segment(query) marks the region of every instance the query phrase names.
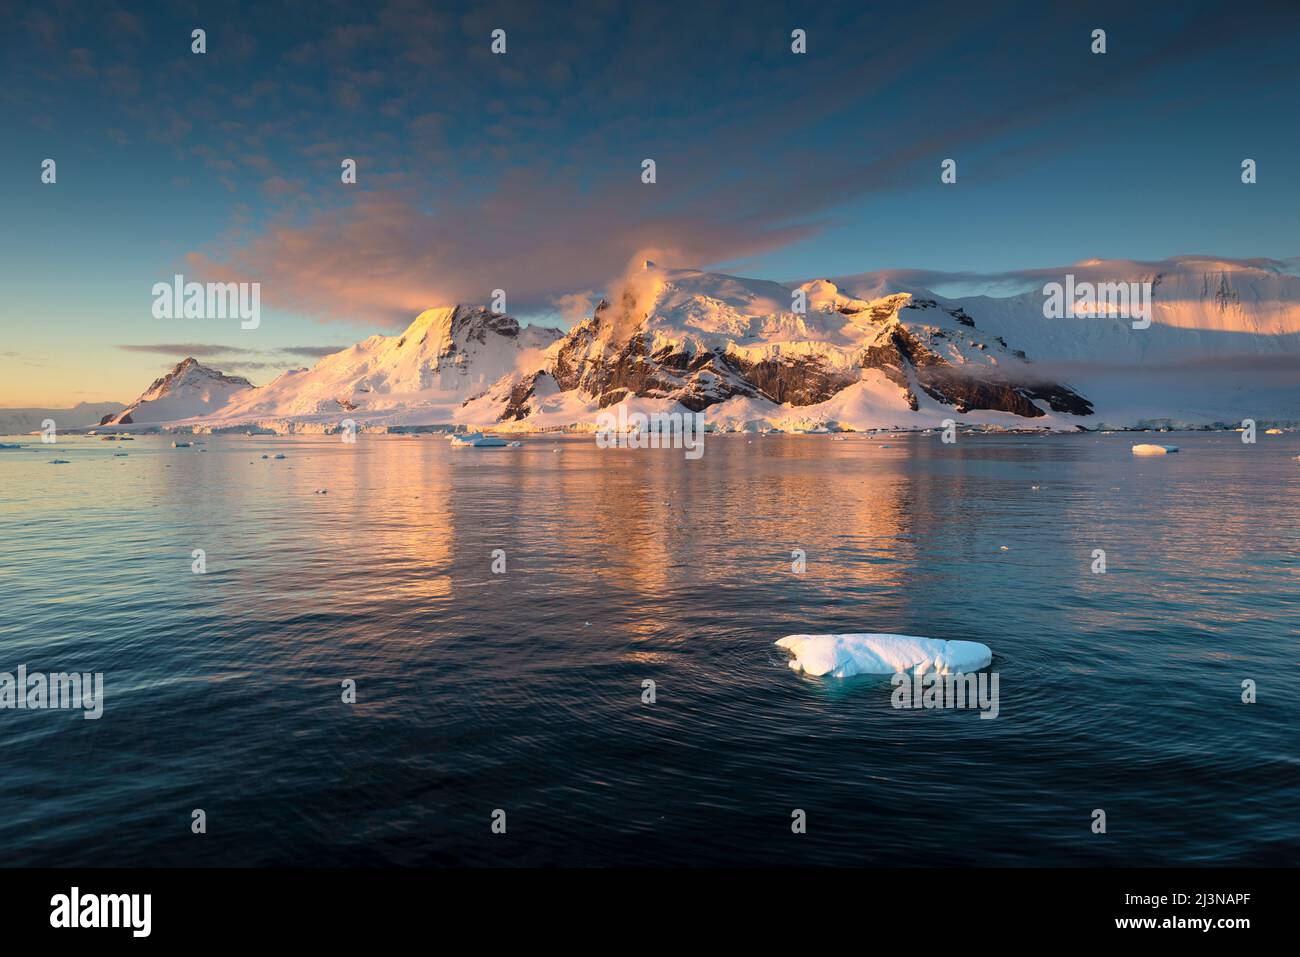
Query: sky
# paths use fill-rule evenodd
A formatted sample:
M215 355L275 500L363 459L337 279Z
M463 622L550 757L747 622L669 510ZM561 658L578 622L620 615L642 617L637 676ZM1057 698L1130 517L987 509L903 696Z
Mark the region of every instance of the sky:
M1300 56L1300 3L959 3L440 3L392 2L216 3L0 2L0 407L62 407L85 401L129 401L185 355L259 383L372 334L399 332L421 309L506 295L506 310L523 321L568 326L637 258L786 282L893 269L958 274L968 285L1095 258L1158 260L1180 255L1293 260L1300 252ZM188 280L260 282L262 316L256 330L232 320L155 318L152 287L180 273ZM1257 161L1258 183L1241 183L1242 159ZM940 182L941 162L956 160L957 182ZM793 29L806 30L807 53L791 52ZM356 183L342 183L342 160L356 160ZM206 53L191 52L193 29L206 31ZM56 182L42 183L44 159L56 160ZM1106 30L1106 53L1091 52L1096 28ZM656 182L642 182L643 159L655 160ZM505 30L506 53L490 50L495 29Z

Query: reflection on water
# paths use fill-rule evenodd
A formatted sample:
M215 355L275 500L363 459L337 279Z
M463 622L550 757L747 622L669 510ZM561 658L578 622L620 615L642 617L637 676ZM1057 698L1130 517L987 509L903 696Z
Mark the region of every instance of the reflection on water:
M951 447L932 437L711 436L698 462L670 450L598 450L591 438L534 436L518 449L451 449L445 439L363 435L354 446L328 438L220 437L186 450L147 436L128 445L61 439L55 467L48 447L0 452L0 669L104 671L107 702L99 722L60 712L0 711L0 843L10 864L1061 864L1283 863L1299 850L1295 732L1297 713L1297 441L1288 435L1244 447L1233 434L1179 436L1179 457L1134 459L1125 435L963 437ZM786 633L873 630L982 641L993 648L1003 699L995 722L970 713L892 710L887 681L801 678L771 644ZM207 811L209 834L189 834L190 810ZM1094 807L1107 809L1110 834L1090 834ZM508 835L490 834L492 809L508 810ZM809 811L808 834L789 833L794 807ZM1259 681L1259 703L1240 703L1244 678ZM357 704L340 701L343 679L357 681ZM1090 572L1095 548L1106 550L1107 574ZM205 550L207 574L191 573L193 549ZM507 573L492 574L492 550L506 551ZM806 552L806 572L791 571L792 550ZM643 681L656 682L656 703L642 704Z

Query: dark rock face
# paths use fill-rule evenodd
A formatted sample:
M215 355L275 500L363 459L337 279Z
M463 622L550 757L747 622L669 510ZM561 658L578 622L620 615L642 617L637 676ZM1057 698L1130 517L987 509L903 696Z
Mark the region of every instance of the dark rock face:
M699 411L734 395L757 396L759 390L743 379L731 365L731 357L720 357L711 351L681 351L666 347L650 355L651 339L643 333L635 334L615 352L591 355L591 347L602 328L600 315L574 328L554 359L550 372L561 391L578 389L596 398L599 407L604 408L622 401L628 395L674 399L691 411Z
M854 377L826 368L819 360L803 357L790 357L777 360L768 359L750 364L737 356L727 356L725 362L759 393L775 402L801 406L816 404L832 396L855 381Z
M911 378L908 373L912 368L910 356L911 350L904 330L900 327L889 335L885 340L865 349L860 362L862 368L879 370L892 382L903 390L910 409L915 412L920 406L911 385Z
M1048 383L1027 385L1020 387L1021 393L1031 398L1047 402L1053 411L1078 416L1094 415L1094 408L1090 402L1066 386Z
M939 401L952 406L961 413L976 409L1004 411L1028 418L1040 417L1046 414L1017 389L997 382L987 381L966 375L950 367L931 367L918 375L921 386L927 394Z
M109 413L100 420L100 425L105 425L111 422L115 424L133 424L129 414L121 413Z
M450 329L450 338L452 342L461 343L471 340L485 344L490 333L513 339L518 338L520 331L519 323L510 316L491 312L485 309L467 309L458 306L452 318Z
M1012 382L1001 370L985 368L975 371L949 363L928 349L904 327L900 326L892 334L891 340L900 357L913 367L917 383L933 399L952 406L960 413L976 409L1008 412L1027 418L1043 417L1045 413L1033 403L1034 399L1046 401L1054 411L1076 415L1092 415L1092 405L1067 387L1051 383Z
M498 421L522 420L535 411L530 402L535 396L538 382L550 374L543 372L534 372L513 385L508 396L505 407Z
M534 411L532 400L542 375L550 375L558 391L580 390L605 408L631 396L672 399L694 412L736 396L761 398L798 407L822 403L859 379L856 373L839 369L814 355L776 356L752 362L735 353L679 346L664 347L651 355L652 336L641 330L614 347L605 346L612 307L602 300L590 318L571 329L546 370L526 377L512 386L500 419L523 419ZM958 330L925 325L915 331L899 319L899 309L940 310L964 328L975 329L975 322L963 309L943 309L936 300L899 298L872 306L866 318L879 330L875 341L863 349L856 364L862 369L877 369L898 386L911 409L919 409L916 388L961 413L976 409L1002 411L1032 419L1046 414L1034 401L1046 402L1057 413L1092 415L1092 404L1067 387L1021 375L1028 360L998 337L995 346L965 339ZM945 351L977 349L993 356L990 365L953 363L930 347ZM857 319L867 308L846 305L837 311ZM624 302L620 319L630 323L630 302ZM995 362L1000 354L1004 361L1017 357L1009 369Z

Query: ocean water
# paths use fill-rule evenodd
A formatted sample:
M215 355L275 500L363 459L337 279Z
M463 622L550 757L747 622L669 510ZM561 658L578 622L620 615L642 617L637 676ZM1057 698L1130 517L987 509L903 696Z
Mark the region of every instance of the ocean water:
M1120 435L905 437L709 436L698 462L677 451L598 450L590 437L525 436L521 449L452 449L443 438L362 435L354 446L329 437L216 437L184 450L157 436L120 444L82 437L0 453L0 670L103 672L104 716L86 721L78 711L0 710L0 860L6 865L1293 865L1300 850L1300 577L1298 437L1261 435L1256 446L1222 434ZM792 672L774 641L793 632L880 631L984 642L993 649L1001 712L894 709L888 678L815 679ZM1129 445L1158 438L1182 446L1178 456L1134 458ZM193 809L206 811L207 833L190 833ZM793 810L806 811L807 833L791 833ZM1093 574L1093 549L1105 549L1107 572ZM1257 682L1257 703L1241 702L1245 679ZM192 572L193 549L206 551L206 574ZM1096 808L1107 812L1106 834L1090 830ZM343 680L356 681L357 703L342 702ZM492 573L493 549L505 550L506 573ZM792 549L806 552L806 572L792 571ZM506 812L506 834L491 831L494 810ZM642 703L643 681L655 681L656 702Z

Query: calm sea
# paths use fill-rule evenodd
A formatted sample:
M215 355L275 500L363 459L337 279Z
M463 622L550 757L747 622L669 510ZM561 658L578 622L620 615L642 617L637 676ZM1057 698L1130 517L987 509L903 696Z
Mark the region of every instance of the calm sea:
M354 446L329 437L215 437L183 450L156 436L121 444L84 437L0 452L0 670L103 672L104 716L86 721L78 711L0 710L0 863L7 865L810 865L1293 864L1300 849L1300 530L1298 437L1213 434L940 437L710 436L698 462L677 451L599 450L590 437L525 437L521 449L452 449L443 438L362 435ZM984 642L993 649L1001 712L893 709L887 678L815 679L795 674L773 642L789 633L878 631ZM1182 446L1177 456L1136 458L1129 445L1157 439ZM191 833L193 810L206 812L207 834ZM793 810L806 811L807 833L791 833ZM1093 809L1106 811L1107 833L1092 833ZM1256 682L1257 703L1241 702L1245 680ZM356 704L342 702L344 681L356 681ZM806 552L806 572L792 571L793 550ZM193 573L194 549L205 552L206 574ZM506 834L491 830L496 810L505 811Z

